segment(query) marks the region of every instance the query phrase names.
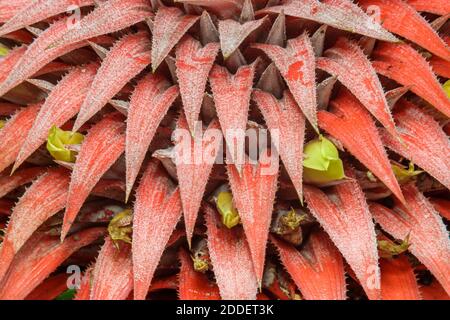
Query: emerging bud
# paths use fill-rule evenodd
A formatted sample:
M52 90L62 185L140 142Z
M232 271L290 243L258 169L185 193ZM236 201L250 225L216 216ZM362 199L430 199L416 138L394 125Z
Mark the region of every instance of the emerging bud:
M0 129L1 129L5 126L6 122L5 120L0 120Z
M409 169L407 169L400 165L394 164L392 166L393 171L400 184L405 183L409 181L419 174L423 173L423 171L419 170L415 170L414 164L410 161L408 168Z
M191 257L193 261L193 266L195 271L202 273L203 273L207 272L210 268L210 258L209 251L207 245L207 243L205 239L201 239L201 240L195 243L192 250L193 253Z
M303 234L301 226L304 222L310 222L308 215L298 210L292 208L291 210L278 210L275 218L272 223L271 231L286 241L296 246L302 245L303 240Z
M397 244L389 240L379 240L378 243L379 255L383 258L393 258L393 257L401 254L407 251L410 245L410 234L408 234L403 241L399 244Z
M133 215L131 210L127 209L115 215L108 225L108 232L116 247L118 247L118 241L123 241L123 242L131 244L132 240L131 238L132 232L132 227Z
M304 149L305 157L303 164L304 168L304 182L320 185L325 184L345 178L342 160L340 159L338 150L332 142L321 135L318 139L313 140L306 144Z
M236 208L234 207L232 193L230 192L220 192L217 196L216 201L216 205L219 212L222 218L222 222L226 227L230 229L234 227L240 223L240 219L239 214Z
M47 141L47 149L51 155L55 158L55 160L73 163L75 162L77 152L69 149L67 146L72 145L78 145L82 143L84 139L83 135L79 133L75 133L68 131L64 131L54 126L50 130L49 135Z
M5 46L1 44L0 45L0 57L4 57L7 56L10 51L10 49Z
M450 80L448 80L444 83L443 88L448 98L450 99Z

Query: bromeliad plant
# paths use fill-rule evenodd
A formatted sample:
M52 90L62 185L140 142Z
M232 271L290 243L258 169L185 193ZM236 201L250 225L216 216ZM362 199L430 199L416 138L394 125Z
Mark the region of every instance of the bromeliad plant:
M351 0L176 0L38 0L0 1L0 299L246 299L449 299L450 290L450 243L446 225L450 216L450 146L449 142L450 10L449 1ZM77 6L75 17L65 12ZM74 268L79 274L66 273Z

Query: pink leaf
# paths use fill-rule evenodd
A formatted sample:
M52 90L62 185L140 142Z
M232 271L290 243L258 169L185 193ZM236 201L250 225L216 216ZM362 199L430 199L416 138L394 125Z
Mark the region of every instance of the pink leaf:
M107 55L98 71L81 108L74 126L74 131L78 131L81 126L85 123L101 109L133 78L148 66L150 62L150 42L148 38L148 34L144 32L127 35L117 42Z
M136 192L136 202L134 208L132 249L133 259L134 283L134 298L137 300L143 300L147 295L153 276L166 245L174 229L182 214L182 209L179 191L172 186L171 182L163 170L161 164L156 160L152 160L149 164L143 176L139 186Z
M195 130L195 122L198 121L208 77L219 49L219 44L215 43L210 43L203 47L199 42L190 36L186 36L180 43L176 50L176 71L179 83L184 112L186 116L191 133L193 134Z
M339 81L347 87L370 112L376 118L388 129L391 134L395 135L396 131L394 122L380 82L370 62L357 44L341 37L334 46L325 52L325 58L318 58L317 63L317 67L338 78Z
M308 300L346 300L346 289L343 259L341 255L325 233L321 231L312 234L309 239L306 245L299 251L291 245L272 237L271 240L277 247L282 263L285 267L301 291L303 297Z
M13 1L7 0L0 0L0 23L4 23L11 19L12 18L19 12L26 7L30 5L33 1L34 0L17 0Z
M215 14L219 16L224 19L231 18L239 14L241 11L243 4L243 0L177 0L177 2L188 4L205 7L212 11Z
M79 67L74 69L66 76L62 79L49 95L40 110L29 133L22 146L15 162L14 169L18 168L21 164L37 150L47 139L48 133L52 126L60 127L77 114L86 96L98 69L98 64L93 63L85 67Z
M94 5L95 1L93 0L38 0L36 1L30 1L18 10L16 14L7 21L0 29L0 36L4 35L47 19L47 18L55 16L61 13L64 13L70 10L70 8L79 8Z
M83 18L75 26L71 25L62 37L53 41L49 46L52 47L66 47L69 45L106 34L116 32L131 26L145 20L153 15L149 1L145 0L110 0L99 3L96 9Z
M159 75L149 74L139 82L131 98L130 106L128 112L126 134L126 198L128 199L131 191L151 142L155 134L160 123L179 94L178 86L171 86L169 82Z
M116 161L124 151L125 145L125 137L123 133L125 124L121 115L114 113L104 118L91 129L85 139L82 145L76 161L71 180L62 230L61 235L61 239L65 238L82 205L92 190L103 175Z
M312 45L308 36L305 32L304 34L294 39L288 40L286 49L276 45L264 44L254 44L253 47L263 50L274 62L286 81L295 100L302 110L306 117L317 131L317 117L316 113L317 109L315 71L315 57Z
M450 242L446 228L441 219L427 199L421 194L413 184L408 184L403 187L403 192L408 205L408 209L398 202L393 209L389 209L379 204L373 203L370 207L372 213L377 223L379 223L383 229L397 239L403 239L410 233L410 244L409 251L426 266L437 279L448 293L450 292Z
M164 60L169 53L181 39L186 32L193 26L200 17L198 16L186 15L179 9L175 7L160 7L155 17L153 34L152 53L152 68L154 72Z
M318 115L320 127L337 139L343 144L345 148L367 167L376 176L403 202L404 199L397 180L394 174L378 131L370 115L355 97L348 91L343 88L337 98L331 102L331 112L324 111L320 111Z
M410 90L427 101L437 109L450 118L450 101L436 78L426 60L419 53L406 43L398 44L380 43L373 54L374 60L372 64L377 72L396 81L404 86L411 86Z
M385 30L370 17L365 14L364 11L351 1L345 0L326 0L321 1L317 0L287 0L281 5L265 8L257 12L257 14L274 13L281 13L283 10L286 15L304 19L312 20L320 23L329 25L338 29L347 30L381 40L388 41L398 41L395 37Z
M67 169L60 168L56 169L51 169L37 180L31 186L22 197L13 210L5 235L2 246L0 249L0 280L6 272L14 257L24 244L31 236L44 222L64 208L67 197L67 193L70 180L70 174Z
M92 228L80 232L68 238L63 243L58 239L39 233L35 234L26 244L15 258L8 272L0 283L0 299L5 300L18 300L23 299L29 294L44 280L62 263L75 252L79 249L90 244L104 234L105 228Z
M352 179L339 185L333 187L326 193L315 187L309 186L304 186L304 191L305 199L312 213L316 218L335 244L355 273L366 293L369 299L380 299L380 273L378 265L378 258L377 245L373 221L366 202L364 194L356 180L353 180L353 172L347 169L346 173Z
M399 136L402 138L403 144L384 131L380 131L383 142L386 146L404 157L409 159L432 175L435 178L448 188L450 188L450 164L448 160L450 152L450 143L447 136L438 123L432 117L410 102L406 100L402 99L397 104L394 112L394 116L397 122L399 130Z
M4 127L0 131L0 173L6 168L13 163L19 152L22 144L32 126L41 106L40 104L36 104L20 109L12 118L8 120Z
M264 265L269 228L271 220L278 178L278 164L257 162L256 166L248 162L243 165L241 175L233 164L227 165L229 179L235 204L240 216L249 245L256 275L258 282L261 283L264 269Z
M253 93L253 100L255 100L265 119L267 125L271 133L272 139L278 135L279 137L279 149L278 151L283 162L296 190L300 200L303 201L303 194L302 181L303 167L302 163L303 155L303 149L305 134L305 118L290 92L285 90L282 100L276 99L273 95L256 89Z
M245 238L243 230L239 227L229 230L220 222L217 211L206 204L205 209L205 215L207 228L208 242L208 246L215 275L222 299L227 300L255 300L257 292L257 280L253 265L249 246Z
M219 31L221 47L222 54L225 59L229 58L238 48L244 41L248 36L261 27L265 19L261 19L257 20L249 21L242 24L240 22L230 19L225 20L219 20Z
M256 62L252 64L240 67L234 76L224 67L217 65L214 66L210 75L210 82L212 90L216 109L222 130L224 134L227 145L230 149L232 156L232 160L240 167L242 159L238 159L238 155L241 155L244 149L244 143L243 139L238 139L237 143L235 143L235 135L241 138L245 135L247 125L249 106L253 84ZM235 152L234 147L237 149L238 154Z
M9 172L3 171L5 172L0 173L0 198L4 197L5 195L23 185L30 183L40 175L45 172L45 168L39 167L30 167L32 168L27 168L14 173L13 175L10 175Z
M92 286L90 296L90 300L125 300L129 295L133 288L133 276L131 252L131 245L124 243L119 243L119 250L114 244L110 237L107 237L103 246L97 258L93 272Z
M221 149L222 137L219 124L217 120L212 121L206 130L196 131L195 137L186 134L189 130L185 117L181 116L178 122L177 128L177 132L181 134L175 144L175 159L177 175L179 183L181 199L183 208L184 219L188 243L190 244L197 218L197 216L210 174L218 154Z

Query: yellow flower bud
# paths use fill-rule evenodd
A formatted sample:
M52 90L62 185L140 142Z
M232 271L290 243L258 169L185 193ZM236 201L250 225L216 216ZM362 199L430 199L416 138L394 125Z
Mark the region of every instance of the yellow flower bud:
M76 159L76 152L68 149L66 146L69 145L77 145L82 143L84 139L83 135L79 133L75 133L68 131L64 131L60 129L55 126L53 126L50 130L47 142L47 149L49 152L56 160L73 163Z
M233 205L233 198L231 192L221 192L217 195L216 204L217 208L222 217L222 222L226 227L230 229L234 227L240 223L240 219L239 214L237 210Z

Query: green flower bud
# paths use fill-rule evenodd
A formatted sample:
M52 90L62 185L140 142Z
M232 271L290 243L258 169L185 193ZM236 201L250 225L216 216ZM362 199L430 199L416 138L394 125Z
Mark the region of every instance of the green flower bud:
M317 184L324 184L343 179L345 175L342 161L339 157L339 152L333 143L329 140L322 136L317 139L313 140L306 144L304 149L305 157L303 164L304 168L304 181L308 183Z

